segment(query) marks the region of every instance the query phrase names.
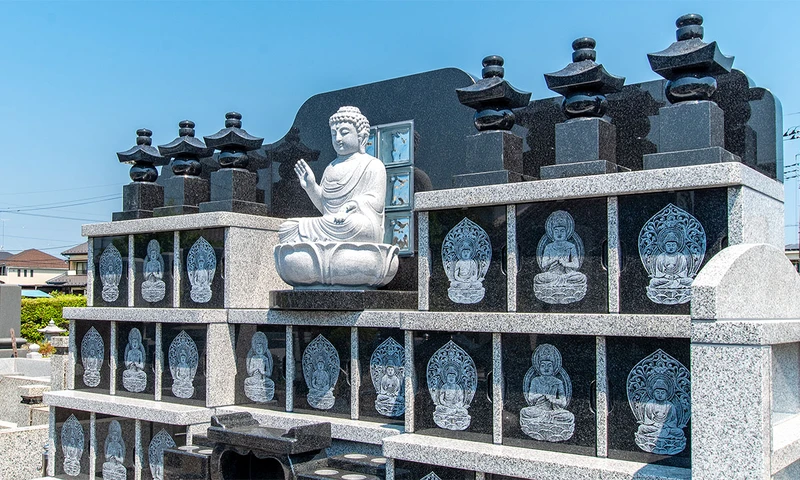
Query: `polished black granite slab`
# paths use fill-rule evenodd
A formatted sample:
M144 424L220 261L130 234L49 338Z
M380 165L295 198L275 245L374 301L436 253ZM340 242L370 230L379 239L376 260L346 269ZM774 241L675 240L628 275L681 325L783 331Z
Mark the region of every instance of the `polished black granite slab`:
M104 463L108 462L112 464L116 462L111 461L110 455L119 455L119 450L120 442L115 441L115 433L109 440L110 427L115 420L118 423L120 436L124 450L124 458L121 464L125 467L127 478L134 478L135 472L135 421L132 419L128 419L120 417L112 417L96 414L96 427L97 449L95 466L96 478L104 478L103 469Z
M126 220L144 218L151 218L153 215L153 208L163 207L164 190L162 186L155 183L145 182L133 182L123 186L123 212L112 212L112 221Z
M223 444L277 454L291 455L320 450L331 446L331 425L327 422L323 422L293 427L288 429L263 427L247 412L236 413L213 416L208 431L208 439L218 444Z
M395 460L395 468L405 470L411 472L410 479L419 480L432 472L442 480L476 480L476 475L474 471L464 470L406 461Z
M606 266L607 230L607 203L605 198L522 204L516 206L517 223L516 230L518 253L517 294L517 311L524 312L581 313L608 313L608 274ZM552 236L557 227L563 227L565 239L556 241ZM548 218L551 226L547 229Z
M224 308L224 288L225 260L224 256L225 232L223 228L182 231L180 235L181 281L181 293L180 304L182 308ZM216 267L210 285L211 295L208 301L196 301L192 297L192 289L198 289L198 285L206 282L208 275L203 276L199 281L195 280L195 286L189 277L188 258L192 247L198 242L201 237L213 248L216 261ZM204 299L201 295L195 297Z
M476 208L434 211L429 213L429 242L431 254L431 268L429 308L432 311L507 311L507 283L505 267L506 257L506 206L493 206ZM473 296L470 301L478 300L473 303L458 303L451 298L451 283L446 272L443 256L446 252L452 252L456 255L461 255L468 244L472 251L473 268L479 270L464 275L481 281L480 285L483 289L483 294ZM484 237L489 239L491 253L491 258L484 278L480 279L480 245ZM484 233L479 232L466 235L454 235L452 243L446 241L448 233L460 224L464 225L470 222L476 224ZM463 240L470 240L467 244Z
M207 329L206 325L188 324L184 325L166 324L162 325L162 354L163 362L161 395L164 401L193 405L205 406L206 392L206 355ZM173 390L176 377L185 376L191 376L185 371L187 367L192 370L192 348L185 349L177 348L178 345L189 345L181 339L177 344L171 360L170 355L170 348L174 340L180 335L182 339L186 339L180 332L185 332L193 342L196 347L198 356L196 369L191 383L193 390L189 398L180 397ZM181 351L188 352L185 365L182 370L178 368L181 364Z
M328 416L346 418L350 418L351 407L350 402L351 389L350 384L350 346L351 332L350 327L317 327L293 326L294 354L294 390L293 411L317 415L324 417ZM329 385L331 377L336 377L336 381L332 391L333 399L333 405L328 408L317 408L309 402L309 384L315 384L314 373L318 371L317 366L322 359L324 374L320 374L316 383L322 385L326 379ZM321 348L315 350L315 354L309 353L305 360L305 364L311 373L310 378L306 378L304 371L304 354L311 343L315 341L321 335L328 343L321 339L314 343ZM338 356L338 371L333 363L334 356ZM323 357L318 355L324 352Z
M89 468L90 430L90 413L85 411L59 408L55 408L55 474L62 478L88 479ZM65 472L65 450L69 453L71 458L79 458L78 462L80 475L71 475L75 472L69 467L70 475ZM68 428L67 432L75 432L64 435L64 425L73 414L80 425L83 434L77 429ZM82 448L77 448L82 442Z
M149 307L168 308L173 306L173 280L174 236L172 232L156 232L147 234L134 235L134 257L135 263L134 272L134 307ZM145 274L144 270L145 264L148 260L148 247L153 240L157 241L160 252L160 256L163 263L161 270L162 278L160 279L164 284L164 294L162 299L152 302L145 299L143 292L142 285L145 280ZM159 257L155 256L156 263Z
M164 450L163 456L164 468L164 475L163 480L211 480L211 469L210 465L211 453L206 449L194 445L189 447L177 448ZM204 453L199 453L202 449Z
M117 322L117 335L116 385L116 395L136 398L153 399L155 380L155 324L147 323ZM129 368L126 364L126 353L131 340L131 332L135 327L141 336L141 344L144 349L143 366L142 370L146 377L144 390L137 392L130 391L124 386L123 377L125 370ZM136 361L136 354L130 354L131 361Z
M77 350L77 361L74 368L75 374L75 390L92 390L101 393L108 393L110 389L110 322L94 322L77 320L75 324L75 334ZM99 344L102 349L102 356L97 355Z
M684 467L690 467L691 441L691 419L683 430L686 440L686 448L676 455L658 455L644 451L635 443L635 435L639 426L629 404L627 391L628 379L632 369L642 360L660 349L686 367L690 369L690 343L688 339L607 337L607 370L609 394L608 435L609 458Z
M621 270L620 277L620 307L622 313L673 314L689 315L689 303L667 304L656 303L648 297L647 290L650 279L639 254L639 238L641 230L650 219L670 204L675 206L694 216L704 229L706 241L706 251L700 269L713 256L728 245L727 230L728 209L727 204L727 189L718 188L639 195L630 195L619 197L619 227Z
M164 431L175 444L174 448L182 447L186 445L186 427L152 422L141 422L142 434L142 447L144 454L144 461L142 467L142 480L154 480L152 472L154 464L158 465L156 469L160 468L162 472L164 463L163 454L158 458L150 458L150 449L153 440L157 435L161 435L159 439L165 438L161 432ZM168 480L165 476L164 480Z
M270 308L290 310L357 311L372 309L407 310L417 309L418 301L418 295L416 291L380 290L277 290L270 292Z
M590 336L567 336L524 334L502 334L502 361L505 384L503 423L503 444L508 445L594 456L596 450L596 417L595 413L596 349L595 338ZM542 386L538 388L534 385L529 388L529 395L554 394L559 398L569 398L569 404L556 410L566 410L572 417L574 428L571 435L564 434L559 437L570 437L563 440L554 434L569 431L569 415L562 413L558 421L536 423L536 410L528 409L531 405L526 399L526 386L538 377ZM555 371L551 376L542 374L540 364L533 370L533 357L538 347L549 344L557 350L561 358L561 371ZM544 346L539 352L539 363L553 357L545 351L550 347ZM535 435L527 435L522 428L523 424ZM553 377L558 381L541 381ZM521 423L525 408L525 420ZM542 413L551 404L546 404ZM542 436L537 441L536 435Z
M286 329L282 326L274 326L241 324L235 326L236 350L236 386L235 403L272 410L285 411L286 405ZM266 401L261 401L265 398L254 394L255 399L249 398L245 390L245 381L250 375L255 375L261 365L258 361L258 355L254 348L253 336L260 332L263 336L259 334L254 343L259 344L259 337L266 340L272 362L272 371L269 377L273 384L273 399ZM248 362L248 358L252 350L255 360ZM248 363L252 364L253 374L248 371Z
M493 429L491 380L492 364L492 334L486 333L416 331L414 335L414 360L417 389L415 396L415 433L483 442L491 442ZM471 381L475 389L474 395L466 410L470 417L467 428L460 430L453 430L440 427L434 418L437 406L429 389L428 368L437 366L441 368L435 369L431 381L438 385L442 384L442 379L433 379L437 371L446 374L452 364L457 371L466 372L456 376L456 382L460 388L450 389L459 392L463 392L463 400L468 400ZM466 353L474 364L474 374L466 373L471 369L460 366L469 362L447 361L449 351L439 355L432 362L431 360L441 348L446 346L451 341ZM439 403L444 405L441 395L447 390L439 388ZM457 401L456 404L463 406L464 401ZM457 399L461 396L456 392Z
M359 419L387 424L403 425L405 408L404 383L403 373L405 356L404 351L404 331L397 329L371 328L358 328L358 345L360 376L361 380L359 392ZM402 406L395 409L383 407L387 402L375 403L380 392L385 396L393 398L399 398ZM386 370L389 365L393 366L392 373ZM372 369L376 372L373 380ZM390 413L395 416L389 416L384 413ZM398 391L399 386L399 393L392 395L392 393ZM379 406L384 414L379 411Z
M115 236L113 237L96 237L92 239L94 278L94 292L93 305L104 307L128 307L128 236ZM106 285L104 294L103 277L100 266L102 255L111 244L120 254L121 267L111 262L107 263Z

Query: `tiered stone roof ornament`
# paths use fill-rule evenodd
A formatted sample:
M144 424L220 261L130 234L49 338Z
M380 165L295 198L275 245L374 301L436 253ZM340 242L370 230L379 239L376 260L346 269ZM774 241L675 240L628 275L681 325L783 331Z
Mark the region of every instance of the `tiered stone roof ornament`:
M165 206L154 211L154 216L164 216L199 212L199 203L209 200L209 181L200 177L202 171L201 158L210 157L213 153L213 149L206 146L202 140L195 138L195 122L188 120L179 121L179 132L178 137L169 143L158 147L161 154L172 159L171 167L175 177L167 179L165 189Z
M113 212L112 218L114 221L131 219L152 217L154 209L163 206L164 190L162 186L155 183L158 177L157 166L163 166L168 164L168 160L159 154L158 150L152 146L152 131L145 128L137 130L136 145L128 150L116 154L121 163L131 164L130 173L131 183L123 187L123 212Z

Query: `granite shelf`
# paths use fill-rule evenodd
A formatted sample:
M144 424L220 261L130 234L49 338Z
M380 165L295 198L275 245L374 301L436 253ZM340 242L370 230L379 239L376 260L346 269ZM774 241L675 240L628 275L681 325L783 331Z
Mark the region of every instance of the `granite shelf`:
M772 433L772 452L771 467L773 475L779 472L800 459L800 413L773 425Z
M229 310L223 309L148 308L100 307L68 307L63 309L63 318L73 320L111 321L132 322L198 324L227 323Z
M209 212L163 217L120 221L92 224L82 226L82 235L92 237L148 233L167 231L203 229L222 227L233 227L248 228L277 231L279 226L285 219L250 215L230 212Z
M228 322L234 324L290 325L315 325L336 326L371 327L400 328L401 318L401 311L391 310L372 310L343 312L339 311L296 311L261 309L237 309L228 311Z

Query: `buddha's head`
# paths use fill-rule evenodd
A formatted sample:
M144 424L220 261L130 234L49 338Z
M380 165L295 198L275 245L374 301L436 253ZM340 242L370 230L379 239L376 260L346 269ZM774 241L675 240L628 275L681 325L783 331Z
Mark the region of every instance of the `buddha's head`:
M141 344L141 334L138 328L133 328L129 333L129 343L131 349L138 349Z
M450 365L445 371L445 378L446 384L451 385L455 384L458 376L457 370L455 366Z
M548 235L551 238L556 241L562 241L566 240L572 236L574 232L574 220L568 212L562 210L558 210L549 215L545 223L545 228Z
M395 367L392 365L388 365L386 371L387 375L390 376L394 376L396 372Z
M548 376L553 375L554 371L554 367L552 359L548 358L543 358L539 364L539 370L542 375Z
M320 372L324 370L324 364L322 361L318 361L316 364L316 370Z
M266 335L262 332L256 332L253 336L251 340L251 347L254 352L259 356L264 354L266 350L267 342Z
M658 402L664 402L669 400L673 395L675 386L673 377L665 372L657 372L648 380L648 389L652 399Z
M147 248L147 253L150 260L156 260L158 255L160 254L160 246L157 240L153 239L149 241Z
M677 227L668 227L660 233L658 239L663 247L663 251L671 255L681 251L684 247L684 241L685 239L683 231Z
M365 153L368 140L370 127L369 122L357 107L347 106L343 106L333 115L329 118L329 125L331 129L332 144L338 156L346 156L358 152Z
M459 258L463 260L469 260L472 258L474 249L473 250L473 246L470 241L466 241L461 244L459 251Z

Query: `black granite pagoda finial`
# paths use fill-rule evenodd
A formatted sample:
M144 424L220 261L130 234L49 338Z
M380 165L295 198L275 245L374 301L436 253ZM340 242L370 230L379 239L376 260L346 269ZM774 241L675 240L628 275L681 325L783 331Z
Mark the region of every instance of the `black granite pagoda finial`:
M225 117L225 127L218 132L212 135L204 137L205 142L208 147L220 150L218 160L221 168L246 168L249 164L249 160L247 152L261 148L263 142L263 138L254 137L241 128L242 124L242 114L235 112L228 112Z
M474 121L476 127L479 131L496 130L509 130L513 127L515 119L512 109L528 105L531 93L518 90L504 79L504 61L502 57L497 55L490 55L483 59L482 79L470 86L456 90L460 103L476 110Z
M172 170L175 175L195 177L201 174L202 167L199 161L200 158L210 157L213 153L213 148L208 148L203 142L195 137L195 122L188 120L179 121L179 137L165 145L158 146L158 149L163 156L172 158Z
M730 72L735 57L722 55L716 42L707 43L703 41L704 33L702 16L698 14L687 14L678 18L676 22L677 29L676 34L677 41L672 44L665 50L647 55L653 71L668 80L665 91L668 99L671 103L698 100L709 100L717 88L716 76Z
M602 65L596 63L595 39L588 37L581 37L572 42L573 51L572 62L560 71L544 75L548 88L553 91L565 97L562 107L564 113L568 118L591 117L602 117L607 109L606 95L620 91L625 82L625 78L609 74Z
M156 148L152 147L152 131L148 129L143 128L137 130L136 146L126 151L117 153L118 158L121 163L132 164L130 171L130 177L133 182L155 182L158 177L158 172L155 166L162 166L168 164L168 159L161 156Z

